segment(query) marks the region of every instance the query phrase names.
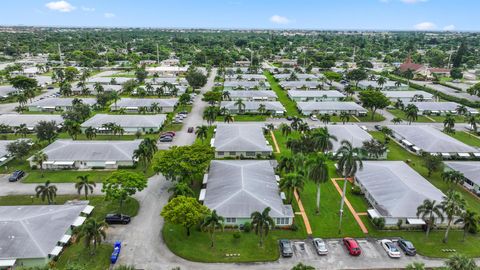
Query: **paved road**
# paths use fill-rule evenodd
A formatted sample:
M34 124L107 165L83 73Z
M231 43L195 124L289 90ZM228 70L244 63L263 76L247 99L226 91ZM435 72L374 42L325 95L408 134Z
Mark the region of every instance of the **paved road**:
M462 91L459 91L455 89L438 84L434 84L431 82L424 82L423 81L423 85L434 89L445 94L456 97L460 98L464 98L470 100L476 101L480 101L480 97L471 95L466 92ZM415 83L421 84L422 82L417 82Z
M13 102L15 103L10 103L0 104L0 114L4 114L8 113L15 112L15 108L19 105L18 102ZM32 101L36 101L43 97L46 97L51 95L54 93L59 91L58 87L54 89L47 89L42 93L34 98ZM30 103L30 102L31 101L27 102Z

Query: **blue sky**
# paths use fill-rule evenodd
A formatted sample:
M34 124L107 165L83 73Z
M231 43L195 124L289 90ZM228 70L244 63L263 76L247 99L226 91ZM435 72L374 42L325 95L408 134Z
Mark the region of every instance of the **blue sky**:
M1 0L0 25L92 26L143 27L246 28L305 29L350 29L391 30L449 30L476 31L480 30L480 21L476 15L480 9L480 1L476 0L216 0L66 0Z

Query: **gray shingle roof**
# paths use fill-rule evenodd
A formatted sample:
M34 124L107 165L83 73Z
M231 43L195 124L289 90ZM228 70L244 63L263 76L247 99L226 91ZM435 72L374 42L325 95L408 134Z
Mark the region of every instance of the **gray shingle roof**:
M295 73L295 75L300 81L309 79L312 80L317 80L318 78L317 76L313 74ZM280 74L275 74L274 77L278 80L286 80L290 78L291 77L291 73L284 73Z
M426 199L435 200L438 202L442 201L444 194L414 170L402 161L363 161L363 169L356 172L356 180L365 188L379 206L377 209L379 213L385 216L398 217L416 217L417 207Z
M7 150L7 145L15 141L16 140L0 140L0 157L6 156L6 155L10 153Z
M243 109L248 111L251 110L258 110L258 109L261 104L265 105L266 110L269 111L285 111L285 109L281 103L282 102L274 101L243 101L244 106ZM226 108L230 110L238 110L238 106L234 104L237 101L222 101L220 105L221 108L225 107Z
M412 98L416 95L422 95L424 99L430 99L434 96L433 95L427 92L423 91L381 91L389 98Z
M156 98L152 99L146 98L123 98L118 101L116 105L120 108L125 107L149 107L154 103L158 103L160 107L173 107L177 104L178 100L178 98L174 98L162 99ZM111 107L115 107L115 104L112 104Z
M478 185L480 185L480 162L478 161L447 161L446 160L445 165L456 171L462 172L464 176L471 181Z
M318 88L321 84L321 82L317 81L283 81L279 83L283 88L288 89L294 89L302 88L305 86L309 88Z
M326 110L346 110L359 111L366 112L367 110L362 107L354 102L297 102L297 107L302 111Z
M255 87L264 88L270 88L270 86L268 82L250 81L225 81L224 83L224 87L241 87L250 89Z
M461 142L433 127L425 125L389 125L388 127L397 134L424 151L431 153L474 153L479 152L478 150Z
M21 124L25 124L29 127L33 127L41 121L54 121L58 124L65 122L61 115L39 114L38 115L32 114L4 114L0 116L0 123L9 126L20 126Z
M275 92L274 91L262 90L241 90L237 91L229 91L230 99L235 100L238 98L251 98L256 97L260 98L263 97L276 98L277 96Z
M374 88L378 88L380 87L377 81L367 80L363 80L358 83L359 86L362 87L367 88L365 87L371 86ZM388 80L383 84L382 88L389 87L397 87L395 81ZM404 84L402 84L398 87L403 87L407 86Z
M77 205L49 205L27 206L4 206L0 207L0 259L33 258L45 258L50 253L87 205L83 204Z
M216 151L247 151L260 152L258 151L272 152L272 147L266 143L266 140L263 134L262 126L259 124L218 124L216 130L214 141L214 145L213 145L216 149Z
M92 77L87 79L87 83L91 84L98 83L96 82L103 84L110 84L111 80L115 78L116 84L122 84L130 80L134 79L135 78L119 77Z
M338 91L334 90L310 90L312 91L304 90L289 90L287 94L291 97L324 97L322 96L341 98L345 97L345 95L344 95Z
M74 99L75 98L46 98L44 99L35 101L31 103L27 104L28 106L49 107L60 107L71 106ZM96 103L96 99L94 98L79 98L82 102L84 104L90 105L94 105Z
M80 125L83 127L88 127L101 128L103 124L110 123L115 123L119 125L124 128L156 128L161 127L166 119L166 114L148 115L117 115L101 114L97 114Z
M273 168L268 161L264 160L260 161L238 160L213 160L210 166L204 204L212 210L217 210L218 214L225 217L250 218L251 214L256 211L262 211L267 207L271 208L270 216L275 217L293 217L293 211L290 205L284 205L280 196L280 191L277 184Z
M405 102L405 106L409 105L407 104L412 104L416 106L419 110L424 111L446 111L455 112L457 108L457 107L461 105L455 102ZM478 110L468 107L465 108L471 113L478 113Z
M372 136L357 125L352 125L349 124L345 125L326 125L327 128L330 134L335 136L337 139L337 141L332 140L333 147L332 151L335 152L339 149L343 140L349 141L355 147L362 147L364 141L368 141L372 139Z
M4 86L0 86L0 96L7 96L12 93L19 91L12 86L8 85L2 85Z

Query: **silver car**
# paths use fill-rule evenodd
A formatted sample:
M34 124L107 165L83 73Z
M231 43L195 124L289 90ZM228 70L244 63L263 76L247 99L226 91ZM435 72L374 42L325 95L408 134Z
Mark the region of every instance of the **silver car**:
M328 253L328 251L326 243L323 239L319 238L314 238L313 240L313 244L315 248L318 255L327 255Z

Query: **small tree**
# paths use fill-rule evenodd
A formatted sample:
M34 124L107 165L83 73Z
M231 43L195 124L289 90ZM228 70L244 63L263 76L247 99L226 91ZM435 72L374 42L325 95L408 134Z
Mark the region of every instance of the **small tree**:
M275 223L272 217L270 217L269 213L271 209L267 206L261 213L257 211L251 214L251 218L252 220L251 224L254 229L256 234L260 236L260 243L259 241L260 246L263 246L264 238L264 236L267 236L269 231L274 228L275 224Z
M425 153L422 155L424 164L428 171L428 177L430 177L431 176L433 172L440 171L443 167L443 162L441 156L437 155L432 155L428 153Z
M182 196L179 196L174 198L163 207L161 214L161 216L164 217L167 222L174 224L183 226L186 230L187 236L190 236L190 229L201 221L203 217L209 213L209 209L205 206L200 204L195 198Z
M31 148L31 146L27 141L23 140L17 140L7 144L6 150L13 156L18 159L21 159L25 157L29 152Z
M128 171L124 171L120 170L113 173L108 177L104 180L102 190L105 194L107 199L115 199L119 200L120 204L120 211L122 210L124 201L130 196L134 195L136 192L141 191L147 186L147 181L146 177L142 174L137 173Z
M453 256L448 259L445 263L446 266L448 270L476 270L478 269L474 259L466 257L466 256L459 254L454 254Z
M42 151L36 152L32 159L32 162L37 163L41 171L41 175L42 179L44 177L43 164L44 162L48 160L48 156Z
M77 179L79 180L76 184L75 182L75 187L77 190L78 194L81 194L82 190L84 191L86 201L88 199L88 195L89 193L92 194L93 192L94 187L96 187L96 183L95 182L88 179L88 175L81 175L83 176L78 176Z
M106 237L106 230L108 226L104 221L100 222L93 218L89 218L80 228L79 237L84 239L85 245L90 249L91 255L94 255L98 244L99 246ZM90 247L93 243L93 249Z
M224 219L223 217L218 215L215 209L213 211L206 215L203 222L201 226L205 230L209 232L211 239L211 246L213 249L214 245L214 235L217 228L219 228L223 230L223 225Z
M372 121L374 118L375 114L378 109L382 109L387 107L390 103L389 99L380 91L376 90L367 90L360 92L359 97L359 98L362 103L364 107L369 108L372 112Z

